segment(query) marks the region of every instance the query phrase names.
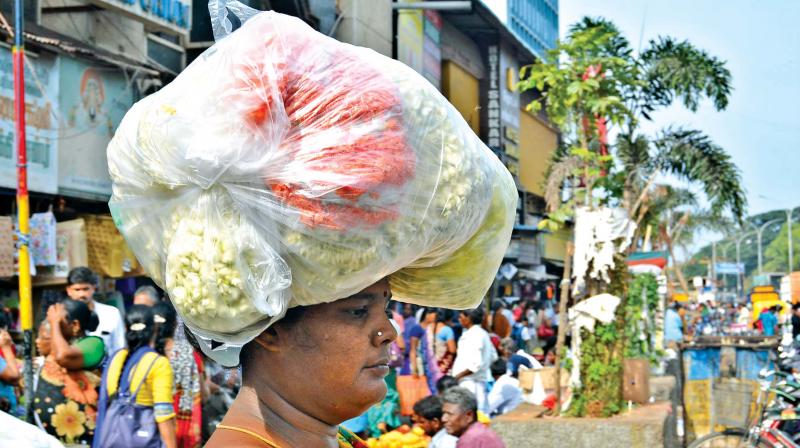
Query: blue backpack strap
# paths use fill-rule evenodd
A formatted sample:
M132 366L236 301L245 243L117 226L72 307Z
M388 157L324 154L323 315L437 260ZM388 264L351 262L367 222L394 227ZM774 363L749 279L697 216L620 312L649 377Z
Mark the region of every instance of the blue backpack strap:
M142 358L149 352L155 352L150 346L139 347L126 361L120 376L117 391L117 395L127 395L130 391L130 383L133 371L138 365Z
M139 391L146 380L149 373L155 362L159 359L160 355L156 354L156 355L150 363L141 380L135 390L130 396L129 400L134 403L138 395Z
M98 445L100 437L98 436L101 432L101 428L104 420L110 398L108 392L108 378L111 362L124 348L120 348L110 357L106 357L104 362L102 378L100 391L98 399L96 420L95 427L95 436L92 443L92 448L99 448Z

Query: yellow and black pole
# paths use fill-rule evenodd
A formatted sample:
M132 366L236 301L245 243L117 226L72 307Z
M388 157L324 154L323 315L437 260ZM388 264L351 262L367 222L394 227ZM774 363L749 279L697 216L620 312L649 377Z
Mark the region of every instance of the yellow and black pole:
M23 25L24 21L23 0L15 0L15 11L14 45L12 50L14 82L14 101L17 159L17 187L18 233L19 289L20 319L23 332L25 375L25 401L26 419L30 414L32 395L32 364L33 320L31 288L29 242L29 205L27 175L27 162L25 120L25 93L24 72L25 62Z

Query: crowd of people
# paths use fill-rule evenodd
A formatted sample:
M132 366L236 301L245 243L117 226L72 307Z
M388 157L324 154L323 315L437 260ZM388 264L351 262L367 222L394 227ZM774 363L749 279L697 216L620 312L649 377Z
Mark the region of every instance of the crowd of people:
M121 446L155 441L169 448L201 446L210 436L232 403L240 385L241 369L226 369L203 357L188 338L172 305L152 286L139 287L125 311L96 300L97 276L86 267L71 270L62 300L48 306L36 334L32 401L30 405L34 425L62 443L100 447ZM484 307L457 312L390 302L390 318L399 336L390 344L391 370L385 381L389 391L384 399L359 417L341 425L366 438L375 437L404 425L417 425L431 437L430 447L500 447L504 443L482 422L512 410L524 401L518 379L519 369L539 367L552 361L558 318L550 301L519 300L512 305L501 299L492 302L489 313ZM7 330L0 332L0 411L23 418L24 399L23 363ZM413 404L413 412L401 412L400 397L407 392L397 384L399 378L425 379L425 397ZM134 417L139 423L136 433L127 433L119 422Z
M500 440L483 422L513 410L524 401L518 373L523 369L536 369L553 362L558 320L553 301L518 300L512 304L503 299L497 299L492 302L488 313L485 307L459 311L417 307L407 304L391 303L389 308L392 321L398 329L398 337L391 345L392 369L386 380L389 391L385 399L362 415L343 424L363 438L373 438L410 422L422 427L431 439L429 447L494 447L504 446ZM412 416L403 415L401 403L404 393L418 394L418 384L400 379L413 378L424 383L423 397L414 404Z
M81 267L70 271L63 299L48 306L36 334L32 400L29 404L34 425L62 444L102 447L123 446L159 446L189 448L202 446L217 422L222 419L238 388L236 369L224 369L203 358L189 342L176 313L169 301L161 298L156 288L148 286L139 287L125 312L95 300L97 277L89 268ZM13 416L24 417L24 385L22 363L7 329L7 322L0 323L0 411ZM131 418L138 420L137 431L127 433L124 421ZM30 431L21 426L18 434L28 434L24 440L31 440Z
M800 335L800 304L795 304L785 309L782 305L759 307L756 314L751 303L742 303L735 305L731 303L719 304L712 302L705 302L694 304L682 304L678 302L672 302L666 311L664 325L664 338L667 345L682 342L685 338L714 335L748 335L779 336L783 325L791 326L793 337Z

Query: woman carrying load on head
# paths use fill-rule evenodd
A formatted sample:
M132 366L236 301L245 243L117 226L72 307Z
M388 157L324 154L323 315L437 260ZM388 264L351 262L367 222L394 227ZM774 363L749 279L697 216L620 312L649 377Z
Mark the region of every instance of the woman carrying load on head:
M164 288L202 354L227 367L242 365L242 388L209 442L208 447L363 447L364 443L341 425L385 398L392 342L399 337L386 312L390 298L427 307L473 308L490 287L510 239L518 196L511 175L440 93L411 68L367 50L345 45L317 33L297 19L266 11L255 15L197 59L170 84L131 107L109 146L108 157L114 192L110 205L115 222L149 275ZM212 24L218 12L229 15L233 10L212 8Z

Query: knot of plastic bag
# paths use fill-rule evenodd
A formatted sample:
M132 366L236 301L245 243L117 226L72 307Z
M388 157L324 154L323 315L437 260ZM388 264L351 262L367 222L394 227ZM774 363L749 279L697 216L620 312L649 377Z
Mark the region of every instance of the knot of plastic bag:
M211 21L213 34L216 42L230 34L241 26L248 19L261 12L244 4L237 0L210 0L208 5Z

